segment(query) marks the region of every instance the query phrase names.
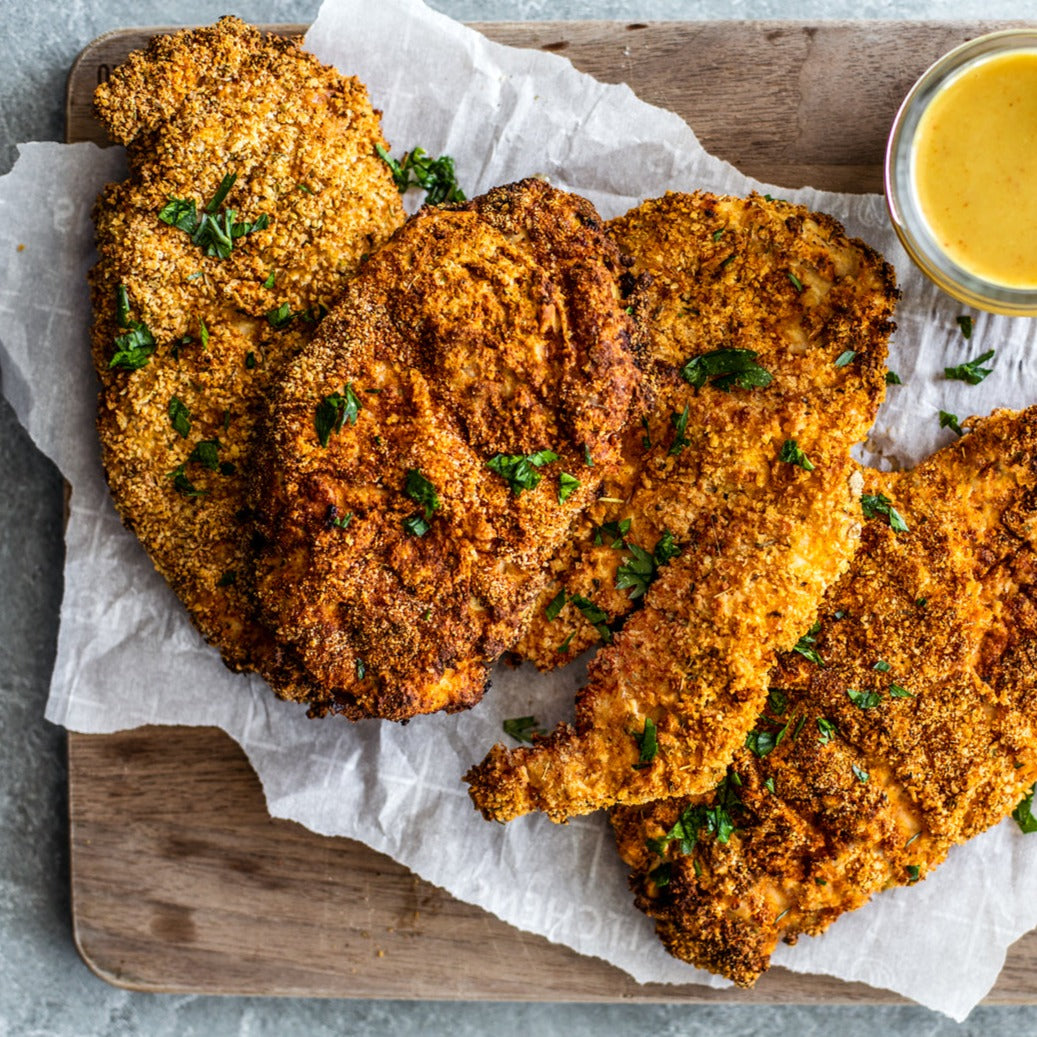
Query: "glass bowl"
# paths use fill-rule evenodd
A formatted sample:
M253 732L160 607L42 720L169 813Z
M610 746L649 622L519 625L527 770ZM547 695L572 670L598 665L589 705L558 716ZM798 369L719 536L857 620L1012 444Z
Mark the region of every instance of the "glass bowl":
M928 278L953 297L975 308L1008 315L1037 316L1037 270L1034 287L1016 287L984 277L950 257L937 240L919 200L916 182L916 140L921 120L932 102L946 87L978 65L998 57L1021 51L1037 53L1037 29L1013 29L980 36L954 49L934 63L917 81L902 103L891 129L885 160L885 195L893 227L911 258ZM1037 225L1032 231L1037 238Z

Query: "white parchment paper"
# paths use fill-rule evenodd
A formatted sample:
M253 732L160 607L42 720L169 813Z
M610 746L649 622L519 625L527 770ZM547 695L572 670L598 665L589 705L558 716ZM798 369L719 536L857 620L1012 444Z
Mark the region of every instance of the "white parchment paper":
M561 827L532 816L503 827L476 816L459 776L501 736L502 718L533 713L548 725L567 716L582 673L578 664L549 679L529 669L497 670L487 699L468 714L418 718L407 725L307 721L302 708L278 701L258 679L231 674L201 640L133 537L121 527L104 487L94 429L95 385L89 359L86 272L93 258L90 207L102 184L125 174L121 150L45 143L24 145L14 170L0 181L0 364L4 392L38 447L54 460L72 486L60 634L47 717L75 731L108 732L144 724L219 725L243 746L262 781L270 812L320 832L354 837L396 858L430 881L516 925L612 962L643 982L722 982L668 957L632 901L603 816L584 817ZM973 338L966 343L954 318L964 310L917 276L889 228L882 198L768 188L705 153L690 128L675 115L641 103L627 87L598 84L556 55L503 48L412 0L327 0L305 42L319 57L366 81L397 154L414 145L455 156L460 181L469 195L534 173L589 196L607 218L668 189L745 193L755 188L830 212L895 263L904 293L890 364L906 384L892 388L861 459L880 466L911 464L954 437L937 425L940 408L965 416L1037 402L1037 322L976 314ZM840 919L825 936L779 950L774 960L790 968L883 986L961 1020L994 984L1009 944L1037 923L1037 837L1024 838L1010 821L958 850L927 882L878 896L865 909ZM943 369L995 348L994 373L976 388L943 379Z

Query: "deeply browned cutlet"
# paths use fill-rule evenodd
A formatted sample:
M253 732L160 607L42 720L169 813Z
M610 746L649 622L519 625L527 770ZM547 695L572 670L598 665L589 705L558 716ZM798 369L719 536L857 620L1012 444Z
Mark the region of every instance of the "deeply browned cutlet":
M257 557L257 586L265 615L280 639L293 646L321 686L333 690L322 705L351 717L377 716L401 720L418 713L467 708L484 693L488 664L515 641L548 574L548 562L617 462L620 431L640 412L641 390L633 323L620 294L620 256L589 203L535 179L495 190L463 206L423 210L373 255L277 388L265 430L254 503L267 544Z
M681 958L750 986L767 967L776 942L820 931L885 888L916 883L943 860L950 848L1007 817L1037 778L1037 408L968 422L974 431L904 475L867 475L868 493L885 495L908 529L898 532L882 514L869 521L850 571L829 591L817 616L820 626L813 646L824 666L792 652L771 672L771 697L718 794L617 809L611 815L622 857L631 866L638 905L652 917L667 949Z
M250 443L255 417L269 385L285 359L307 344L319 318L363 260L404 219L398 192L375 147L385 143L364 87L305 54L296 41L266 35L230 17L211 27L156 38L145 51L133 54L96 92L96 112L113 139L127 146L130 174L124 182L107 186L94 208L99 261L91 273L94 359L101 382L98 422L106 474L117 509L186 606L194 622L234 669L259 669L286 696L309 699L315 691L295 660L283 653L256 617L246 588L251 532L245 493L251 477ZM206 254L213 241L212 220L222 232L237 233L227 256ZM209 234L196 243L192 232L209 206Z
M775 655L805 634L824 589L840 575L852 554L860 526L859 483L848 450L866 435L884 391L884 359L896 294L891 269L869 247L848 238L835 220L780 201L728 198L701 193L653 199L609 225L621 251L635 259L629 275L648 280L636 312L647 333L648 366L657 396L645 424L628 428L621 467L606 479L604 494L574 538L575 551L561 555L519 652L546 668L601 637L610 642L598 651L576 703L575 720L525 748L496 747L466 776L476 806L490 819L505 820L539 809L556 821L618 802L635 803L714 787L759 711ZM634 606L643 603L617 634L610 627ZM659 751L649 763L643 757L645 745L657 742Z

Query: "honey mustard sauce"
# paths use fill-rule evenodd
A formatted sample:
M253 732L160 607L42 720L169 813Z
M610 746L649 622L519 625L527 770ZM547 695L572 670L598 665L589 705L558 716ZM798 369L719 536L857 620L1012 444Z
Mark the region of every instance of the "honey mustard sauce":
M976 276L1008 288L1037 289L1037 48L996 55L968 66L937 93L919 121L913 149L913 179L918 205L939 246L952 261Z

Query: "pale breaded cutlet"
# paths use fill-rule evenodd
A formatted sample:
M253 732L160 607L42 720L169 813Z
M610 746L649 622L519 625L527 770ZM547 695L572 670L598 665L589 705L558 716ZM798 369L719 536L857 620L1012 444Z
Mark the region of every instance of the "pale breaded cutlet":
M536 179L495 189L466 205L422 210L370 259L322 324L310 348L290 364L272 397L253 500L265 546L257 555L256 584L264 616L280 639L293 646L328 698L317 706L352 718L375 716L401 720L418 713L468 708L483 695L489 664L515 642L548 573L548 562L616 464L623 427L638 416L642 398L635 326L621 292L621 259L590 203Z
M224 18L214 26L155 38L146 50L132 54L95 93L96 112L113 140L126 146L130 173L124 182L106 186L94 209L99 259L90 276L94 314L91 347L101 384L98 420L105 471L117 510L187 608L199 631L220 650L230 668L263 672L287 697L311 698L309 679L256 618L246 586L252 529L246 498L252 475L251 439L256 416L269 385L284 361L309 342L318 323L364 258L405 219L398 191L375 147L386 145L364 86L304 54L297 41L264 34L233 18Z
M614 809L610 817L641 909L654 919L658 933L671 954L748 986L766 969L777 942L823 931L842 913L859 907L882 889L915 884L945 859L949 849L1002 820L1018 805L1037 779L1037 408L968 422L971 432L905 474L865 473L868 495L879 500L849 571L827 594L817 614L810 659L797 651L783 655L769 677L769 697L719 789L705 796Z
M560 551L518 653L545 669L602 640L575 707L575 719L527 746L511 749L499 744L466 775L474 802L487 818L505 820L537 810L557 821L615 803L634 803L710 789L716 784L761 709L775 655L806 633L823 592L847 567L861 523L859 478L848 451L865 437L884 394L886 346L897 293L889 264L827 216L756 195L743 199L701 193L652 199L608 225L620 251L634 260L628 276L642 284L633 306L644 331L654 402L643 424L628 426L621 465L606 478L602 497L577 526L570 551ZM650 763L643 759L646 745L658 746Z

